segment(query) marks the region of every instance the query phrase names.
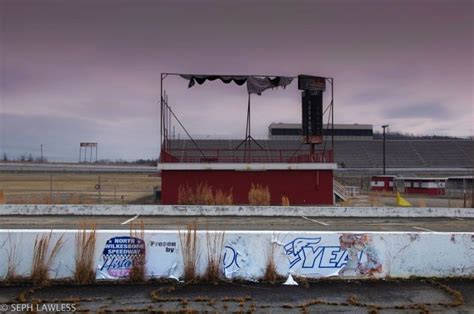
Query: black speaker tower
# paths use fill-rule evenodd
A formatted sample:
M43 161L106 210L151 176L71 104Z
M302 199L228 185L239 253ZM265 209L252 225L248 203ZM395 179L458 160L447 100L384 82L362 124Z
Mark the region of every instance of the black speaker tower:
M303 142L309 144L321 144L323 137L323 92L321 91L304 90L302 93L302 118L303 138Z

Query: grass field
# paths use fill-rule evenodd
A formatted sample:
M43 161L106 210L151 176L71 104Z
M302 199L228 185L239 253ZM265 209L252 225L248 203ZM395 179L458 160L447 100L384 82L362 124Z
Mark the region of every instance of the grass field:
M112 204L140 204L153 202L153 196L154 188L159 188L161 185L161 178L157 177L152 177L145 173L55 173L51 174L47 173L23 172L19 173L15 172L0 172L0 191L3 191L5 198L5 203L10 204L91 204L95 203Z
M64 173L57 172L53 173L24 172L0 172L0 201L8 204L154 204L154 189L161 189L161 178L143 173ZM394 193L384 192L364 192L355 199L351 199L338 205L342 206L353 207L388 206L397 206ZM414 195L404 194L403 196L415 207L464 207L463 199L446 196L440 197L433 197L421 195ZM466 205L471 207L472 196L468 195ZM4 195L3 201L1 195L2 190Z

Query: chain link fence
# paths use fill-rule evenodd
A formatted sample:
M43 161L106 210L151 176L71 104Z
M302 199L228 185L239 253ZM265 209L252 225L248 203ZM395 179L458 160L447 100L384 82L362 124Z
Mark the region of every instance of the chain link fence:
M447 181L444 195L439 195L407 194L404 195L415 200L414 204L424 204L420 207L434 207L465 208L474 207L474 195L472 179L459 179L459 177L451 177L453 178ZM370 183L372 175L364 174L350 174L338 173L335 177L336 180L343 185L354 189L358 189L360 193L377 197L381 199L386 198L393 198L396 192L373 192L370 188ZM389 202L383 205L393 205L393 202ZM403 187L401 187L399 191L403 194Z
M113 173L93 174L71 173L43 173L39 174L11 173L0 173L0 191L6 204L152 204L157 202L161 184L161 178L154 174Z

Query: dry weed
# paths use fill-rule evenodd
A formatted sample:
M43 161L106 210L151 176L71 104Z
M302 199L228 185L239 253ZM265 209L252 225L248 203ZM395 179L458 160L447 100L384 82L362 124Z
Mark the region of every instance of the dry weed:
M259 184L254 185L252 182L251 187L251 188L248 194L248 198L250 206L251 205L270 205L271 196L270 193L268 186L263 186Z
M82 224L80 229L76 235L76 245L75 268L74 279L76 283L81 284L88 284L94 282L95 278L94 260L96 241L96 225L92 224L88 227L87 224Z
M233 196L232 189L227 193L225 193L225 191L219 189L217 190L216 191L214 197L214 204L217 205L232 205L233 203Z
M19 277L16 271L17 261L17 249L16 244L14 244L11 238L11 234L9 231L8 236L8 245L9 243L7 254L8 254L7 267L7 271L4 278L6 282L11 282L9 283L16 281Z
M219 188L214 192L212 187L205 183L200 183L196 186L184 185L180 185L178 189L178 204L185 205L233 205L233 196L232 189L227 193Z
M57 240L50 250L50 246L52 238L52 231L49 234L36 237L34 246L32 266L31 269L31 279L35 285L43 285L47 282L49 278L48 273L55 258L59 252L62 247L63 243L63 235Z
M145 259L145 255L137 255L133 256L132 267L129 273L129 280L132 282L141 282L145 281L145 266L146 262ZM142 220L139 224L130 223L130 237L138 238L144 241L144 224Z
M198 254L197 247L198 249L197 236L197 222L193 222L188 224L185 231L178 230L179 234L182 256L183 256L184 272L183 276L185 281L191 281L196 279L197 264L198 258Z
M206 238L207 244L208 262L204 279L208 281L215 282L219 282L221 264L222 262L222 252L224 247L224 243L225 231L220 231L210 232L206 226Z
M290 202L288 197L284 195L282 197L282 206L290 206Z

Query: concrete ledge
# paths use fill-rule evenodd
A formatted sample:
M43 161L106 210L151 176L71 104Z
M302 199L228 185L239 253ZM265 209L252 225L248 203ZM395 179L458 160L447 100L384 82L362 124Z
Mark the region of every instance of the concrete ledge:
M293 206L284 207L282 206L208 206L190 205L186 206L182 205L30 205L32 204L18 205L0 205L0 215L73 215L84 216L106 215L123 216L135 215L190 216L277 216L298 217L302 216L315 217L433 217L474 218L474 208L426 208L404 207L315 207Z
M224 170L247 171L255 171L278 170L332 170L337 169L337 163L159 163L157 167L158 170Z
M296 275L312 278L331 277L336 279L359 278L407 278L411 276L426 277L472 277L474 273L474 233L368 232L361 233L345 232L291 231L287 232L259 231L198 231L196 235L196 247L197 255L196 270L198 275L204 275L208 262L208 254L217 254L221 256L220 272L228 279L260 280L263 276L268 262L268 255L271 249L277 273L282 276ZM94 263L97 279L117 279L126 278L135 259L145 262L145 275L149 278L182 278L184 266L182 251L189 249L181 246L180 231L148 230L139 238L130 235L129 231L119 230L97 230L95 246ZM41 236L52 234L51 245L62 239L63 243L52 262L49 273L52 279L69 278L74 276L77 230L0 230L0 281L6 274L9 264L13 263L17 275L30 276L34 251L32 243ZM214 249L207 244L209 239L222 236L222 245Z

